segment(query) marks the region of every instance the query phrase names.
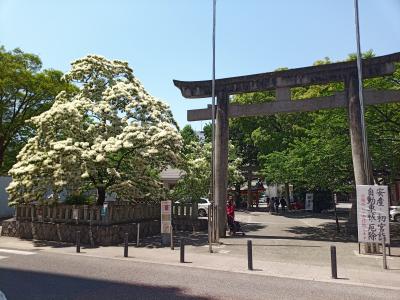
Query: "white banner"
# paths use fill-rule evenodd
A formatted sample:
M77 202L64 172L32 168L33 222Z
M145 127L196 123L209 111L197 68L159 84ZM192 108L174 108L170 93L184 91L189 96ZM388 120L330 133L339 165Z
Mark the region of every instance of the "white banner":
M377 243L382 241L385 236L386 243L390 243L389 224L388 192L388 186L358 185L356 186L357 198L358 240L360 242L366 242Z
M313 193L308 193L306 194L305 205L305 210L313 211Z
M73 209L72 214L72 218L76 220L78 220L79 216L79 209Z
M166 233L171 233L171 222L172 206L172 202L169 200L165 201L161 201L161 234Z

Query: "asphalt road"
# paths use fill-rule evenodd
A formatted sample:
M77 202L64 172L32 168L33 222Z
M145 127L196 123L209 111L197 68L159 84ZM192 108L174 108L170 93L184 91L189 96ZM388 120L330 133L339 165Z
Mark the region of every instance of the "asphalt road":
M399 299L400 291L356 286L344 284L327 283L272 277L256 275L256 270L253 275L209 270L190 267L190 263L181 267L150 263L141 263L122 258L112 259L42 252L26 255L22 252L17 253L5 252L0 249L0 289L6 296L8 300L19 299L121 299L364 299Z

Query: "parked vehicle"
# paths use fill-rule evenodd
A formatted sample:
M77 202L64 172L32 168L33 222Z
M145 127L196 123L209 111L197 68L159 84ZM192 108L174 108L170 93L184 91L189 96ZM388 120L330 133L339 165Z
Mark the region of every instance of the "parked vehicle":
M208 213L208 206L212 203L206 198L201 198L198 202L198 215L201 217L206 217Z
M264 194L266 193L262 193L260 194L259 203L266 203L266 198L268 197Z
M390 219L397 222L400 222L400 206L390 206L390 210L389 215L390 215Z

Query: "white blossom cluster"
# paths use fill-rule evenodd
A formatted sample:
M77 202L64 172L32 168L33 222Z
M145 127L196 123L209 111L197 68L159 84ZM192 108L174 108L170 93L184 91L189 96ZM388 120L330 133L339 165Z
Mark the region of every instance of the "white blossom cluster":
M17 157L17 162L8 173L13 177L13 182L8 188L10 203L36 201L42 199L50 189L56 197L62 191L66 190L72 193L80 193L94 188L100 191L115 191L121 196L142 196L158 188L157 174L168 165L174 166L178 160L182 142L176 123L168 106L148 93L134 76L127 63L115 60L111 61L96 55L90 55L72 63L72 69L64 76L65 80L75 82L80 90L74 94L62 92L57 96L54 104L49 110L30 120L36 128L36 135L26 144Z

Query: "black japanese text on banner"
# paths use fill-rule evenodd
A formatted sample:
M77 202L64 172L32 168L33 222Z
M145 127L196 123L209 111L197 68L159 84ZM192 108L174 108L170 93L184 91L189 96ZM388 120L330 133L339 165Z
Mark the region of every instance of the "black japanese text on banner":
M356 186L357 198L358 233L358 242L376 243L381 242L385 236L386 243L390 243L389 224L388 195L388 186L358 185Z

